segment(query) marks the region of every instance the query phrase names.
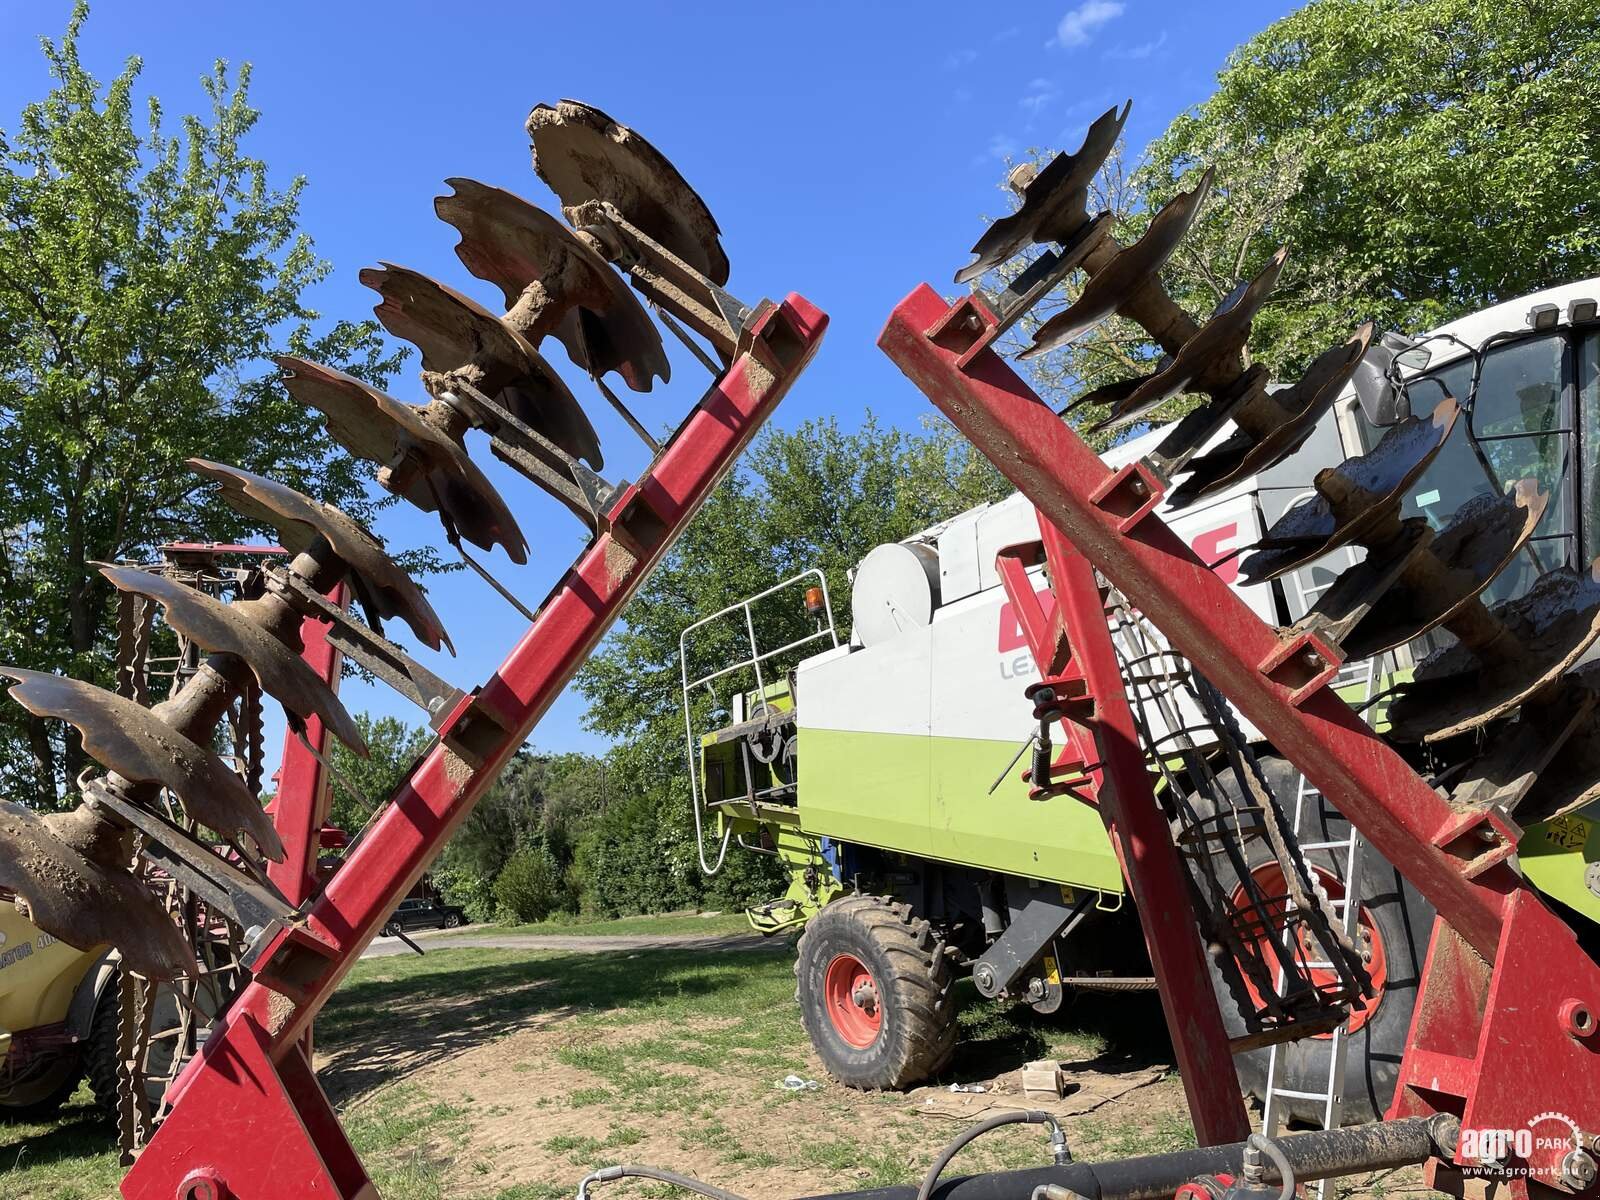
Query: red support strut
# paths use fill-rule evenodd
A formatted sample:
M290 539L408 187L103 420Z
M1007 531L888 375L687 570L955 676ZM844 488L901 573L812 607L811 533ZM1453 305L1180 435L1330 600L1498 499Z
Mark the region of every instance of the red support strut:
M1045 615L1017 546L1002 552L996 564L1043 681L1061 700L1069 743L1089 780L1094 802L1104 822L1138 910L1199 1145L1218 1145L1245 1140L1250 1131L1225 1028L1214 995L1183 868L1155 794L1106 619L1103 598L1092 566L1056 528L1040 517L1042 545L1055 608Z
M443 720L439 741L402 782L361 843L299 922L277 934L256 961L256 979L213 1031L201 1052L175 1084L173 1110L121 1185L126 1200L367 1200L377 1195L314 1076L300 1038L347 971L573 675L814 355L827 325L827 315L793 294L780 305L763 304L749 320L737 355L637 483L626 488L611 506L601 533L546 598L528 631L496 673Z

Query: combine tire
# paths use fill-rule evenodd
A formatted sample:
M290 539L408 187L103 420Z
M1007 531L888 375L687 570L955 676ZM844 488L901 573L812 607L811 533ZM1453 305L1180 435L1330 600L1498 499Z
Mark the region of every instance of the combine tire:
M1359 853L1361 941L1371 951L1367 963L1376 995L1353 1006L1347 1050L1342 1121L1346 1123L1380 1120L1394 1093L1433 922L1434 910L1408 882L1368 844ZM1333 1047L1331 1033L1281 1045L1281 1088L1320 1094L1327 1090ZM1301 831L1302 844L1348 839L1351 825L1324 800L1309 797ZM1284 894L1281 872L1264 841L1256 837L1245 844L1244 853L1252 874L1267 894ZM1264 757L1259 764L1290 821L1300 773L1284 759ZM1307 851L1306 861L1332 899L1343 898L1344 850ZM1261 1101L1265 1097L1270 1051L1267 1047L1234 1057L1242 1088ZM1246 1032L1236 1000L1217 966L1211 965L1213 980L1230 1037ZM1324 1117L1319 1100L1284 1099L1289 1117L1319 1125ZM1221 884L1242 897L1236 871L1220 856L1215 862ZM1234 785L1231 771L1222 773L1220 782L1231 789Z
M118 1043L120 971L108 981L97 1001L84 1052L86 1073L98 1111L109 1119L115 1115L117 1105L119 1056Z
M36 1057L21 1071L13 1071L8 1064L0 1061L0 1122L20 1122L44 1120L54 1115L76 1090L83 1073L82 1056L78 1047L69 1046L48 1057Z
M951 971L928 921L913 916L911 906L880 897L853 894L833 902L808 921L799 944L796 968L798 997L808 1035L830 1075L845 1085L862 1089L901 1089L934 1076L950 1061L957 1032Z

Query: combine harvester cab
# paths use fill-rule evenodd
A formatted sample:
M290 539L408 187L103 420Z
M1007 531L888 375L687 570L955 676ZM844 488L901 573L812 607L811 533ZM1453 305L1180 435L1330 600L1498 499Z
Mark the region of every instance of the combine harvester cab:
M850 574L850 636L842 640L816 570L695 623L684 634L684 709L698 820L717 829L701 863L713 871L730 845L781 856L791 881L784 895L748 913L763 933L802 927L843 897L838 932L809 933L800 945L800 1000L813 1043L836 1078L862 1086L906 1086L938 1073L953 1044L952 976L971 971L981 994L1008 996L1051 1012L1069 992L1154 986L1116 854L1099 815L1067 787L1043 796L1030 779L1034 710L1024 692L1040 675L996 560L1005 549L1040 538L1034 505L1020 493L871 551ZM1367 557L1364 547L1345 543L1265 579L1243 570L1247 555L1291 510L1315 502L1317 473L1374 450L1387 430L1448 394L1477 400L1400 499L1399 518L1439 534L1463 511L1512 491L1529 526L1481 598L1491 605L1523 597L1551 568L1582 569L1600 548L1600 512L1586 493L1600 439L1600 278L1513 299L1411 339L1391 335L1365 351L1362 385L1346 384L1291 453L1197 495L1164 497L1155 511L1264 623L1290 628L1336 613L1352 644L1377 647L1339 663L1336 689L1381 731L1390 697L1422 660L1454 639L1440 628L1387 645L1383 615L1348 607L1333 585ZM1231 705L1230 720L1262 764L1341 934L1358 946L1372 986L1337 1027L1241 1048L1235 1062L1246 1091L1270 1105L1269 1122L1374 1120L1393 1099L1434 910ZM1600 919L1600 838L1592 805L1529 824L1519 845L1524 872L1541 891L1591 920ZM1170 649L1148 624L1111 618L1153 744L1166 747L1170 783L1185 786L1184 751L1226 758L1195 696L1168 697L1137 685L1138 660L1161 664ZM1250 1038L1245 1012L1259 992L1215 969L1211 977L1236 1047ZM1263 893L1282 898L1287 881L1265 840L1245 838L1245 866ZM1176 425L1143 429L1102 455L1113 470L1159 452ZM696 701L729 686L731 719L718 724ZM1214 430L1194 457L1227 450L1232 426ZM1239 907L1248 888L1237 865L1223 873ZM1051 602L1042 564L1026 568L1041 601ZM794 625L803 595L815 624L807 634ZM895 978L885 986L869 961L875 954ZM1327 967L1310 972L1316 985L1337 984ZM739 647L719 661L704 646ZM1505 548L1480 534L1487 555ZM1361 903L1344 903L1352 878Z

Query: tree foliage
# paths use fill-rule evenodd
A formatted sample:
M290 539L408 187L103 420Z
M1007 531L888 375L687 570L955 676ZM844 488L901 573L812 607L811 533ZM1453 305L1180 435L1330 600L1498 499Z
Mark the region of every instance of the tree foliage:
M1283 245L1290 246L1290 262L1250 341L1257 357L1280 374L1292 374L1367 318L1386 328L1417 331L1499 301L1600 271L1600 239L1594 199L1600 180L1595 113L1600 102L1600 27L1590 0L1314 0L1245 43L1230 56L1213 96L1180 117L1150 146L1138 170L1123 172L1120 156L1100 182L1103 201L1124 220L1124 236L1137 236L1153 211L1211 167L1217 178L1210 202L1164 276L1169 289L1195 314L1204 314ZM1090 339L1045 359L1039 380L1063 400L1147 366L1156 353L1136 328L1114 321ZM1177 415L1181 401L1157 416Z
M336 739L330 739L334 781L328 821L353 837L365 826L372 813L385 802L421 755L431 740L426 729L411 727L393 716L376 717L364 712L355 714L354 720L369 750L369 756L361 759Z
M54 87L0 135L0 541L0 661L108 683L110 590L91 563L148 557L163 540L230 539L241 531L240 519L213 503L182 461L196 454L264 472L361 514L369 508L360 465L340 452L277 383L267 356L280 350L309 355L381 384L399 360L384 351L373 322L321 323L304 296L329 270L298 225L303 178L279 187L245 145L259 114L248 102L249 66L232 73L220 60L202 82L210 111L167 125L159 100L135 97L141 62L135 57L104 87L84 68L77 46L88 8L80 2L62 39L42 41ZM49 805L83 765L81 752L43 722L7 705L0 712L0 786L13 796Z
M722 872L708 882L701 875L693 842L681 698L679 635L686 625L814 565L824 570L840 637L848 636L850 592L847 572L879 543L896 541L978 504L1003 498L1011 490L995 469L942 421L914 434L881 426L870 414L853 433L832 419L809 421L792 431L770 430L760 438L735 472L719 488L630 604L624 623L579 672L578 687L589 703L588 724L621 743L610 757L614 795L627 797L626 809L613 808L578 848L585 907L606 913L679 906L700 899L720 906L776 892L773 859L732 851ZM757 610L758 635L765 649L781 645L811 628L795 594ZM745 656L731 627L698 636L697 667ZM703 719L714 701L698 694L696 716ZM749 686L753 680L729 680L728 686Z

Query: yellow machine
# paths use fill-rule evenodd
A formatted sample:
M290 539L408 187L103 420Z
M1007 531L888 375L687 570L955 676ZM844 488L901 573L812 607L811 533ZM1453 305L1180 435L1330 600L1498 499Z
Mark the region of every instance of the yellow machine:
M29 923L8 901L0 902L0 1120L32 1119L50 1114L70 1097L87 1072L98 1098L109 1102L115 1086L116 959L106 947L79 951Z

